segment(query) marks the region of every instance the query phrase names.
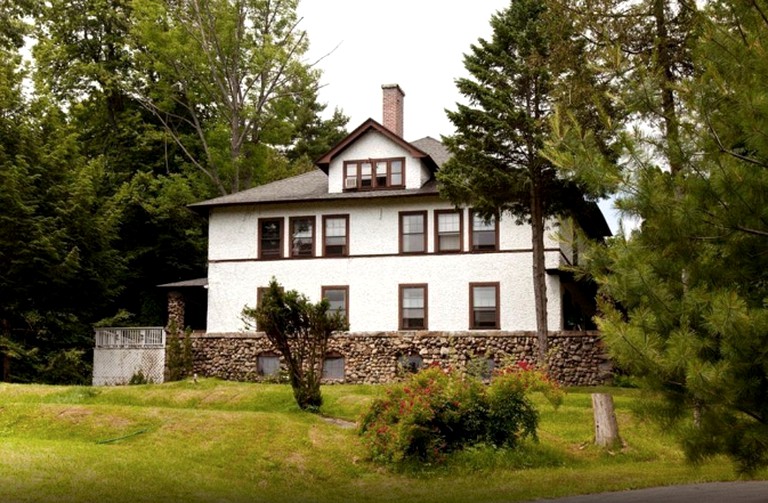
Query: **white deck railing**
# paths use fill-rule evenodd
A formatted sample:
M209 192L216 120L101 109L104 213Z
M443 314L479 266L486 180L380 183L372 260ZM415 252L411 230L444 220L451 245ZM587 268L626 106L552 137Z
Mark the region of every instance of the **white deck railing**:
M165 346L165 330L161 327L101 327L95 329L95 348L156 348Z

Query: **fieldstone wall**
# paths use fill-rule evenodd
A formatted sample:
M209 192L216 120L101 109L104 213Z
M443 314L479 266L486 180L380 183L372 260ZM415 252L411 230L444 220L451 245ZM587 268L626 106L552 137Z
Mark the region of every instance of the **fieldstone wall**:
M177 331L183 331L185 328L185 300L183 294L177 290L173 290L168 293L167 299L168 326L165 328L169 330L173 325Z
M402 375L401 358L410 356L427 365L437 362L442 366L463 370L480 362L498 367L520 361L535 362L537 351L535 332L469 332L415 332L345 333L334 336L329 345L329 353L344 357L344 383L384 383L394 381ZM274 350L266 337L259 333L228 333L224 334L193 334L192 339L195 372L199 375L242 381L257 381L266 379L258 374L257 359L260 354L273 354ZM550 334L549 365L551 376L565 386L588 386L604 384L611 379L612 366L606 356L598 332L555 332Z

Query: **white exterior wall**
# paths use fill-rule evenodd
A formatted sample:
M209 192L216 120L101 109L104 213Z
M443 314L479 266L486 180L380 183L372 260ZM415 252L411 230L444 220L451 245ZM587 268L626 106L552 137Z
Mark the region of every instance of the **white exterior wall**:
M399 284L424 283L428 285L428 329L440 331L468 330L469 324L469 282L500 282L501 330L536 330L532 276L530 227L515 225L513 218L502 218L499 227L500 252L486 253L434 254L434 209L452 209L451 205L433 197L390 200L378 198L354 201L230 208L214 208L210 215L207 328L209 333L239 332L245 328L240 316L243 306L255 306L258 287L266 286L273 276L287 289L296 289L314 300L320 299L322 286L345 285L349 287L349 318L351 331L385 331L398 329ZM284 217L284 257L289 251L287 232L289 217L316 215L315 258L258 261L257 241L259 218ZM428 254L399 256L399 211L427 210ZM349 214L349 258L322 258L322 215ZM558 277L548 276L549 330L561 329L560 285ZM547 268L556 268L560 262L559 244L550 237L547 241ZM464 251L469 247L469 212L463 211L463 237Z
M372 130L358 139L344 151L344 155L335 158L330 164L328 174L329 183L328 187L329 193L343 193L344 160L377 159L399 157L405 157L405 179L406 189L418 189L430 178L431 174L428 169L423 166L421 160L408 155L403 149L380 133Z

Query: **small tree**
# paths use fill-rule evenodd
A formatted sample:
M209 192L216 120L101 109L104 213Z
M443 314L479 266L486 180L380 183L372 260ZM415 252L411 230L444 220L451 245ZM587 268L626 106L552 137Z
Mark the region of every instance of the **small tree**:
M325 357L330 337L333 332L348 329L347 319L338 312L334 313L329 312L329 302L324 299L314 304L309 301L306 296L294 290L286 292L273 278L259 305L255 308L244 307L243 318L249 328L254 328L254 322L258 329L264 332L271 343L282 356L288 369L289 380L297 403L301 409L317 410L322 403L320 385Z

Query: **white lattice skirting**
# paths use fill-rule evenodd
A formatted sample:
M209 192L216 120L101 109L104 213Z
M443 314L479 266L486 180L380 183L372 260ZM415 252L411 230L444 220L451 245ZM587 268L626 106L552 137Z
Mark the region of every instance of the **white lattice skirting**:
M164 378L165 354L165 348L94 348L93 386L128 384L131 378L140 371L148 381L155 383L162 383Z

